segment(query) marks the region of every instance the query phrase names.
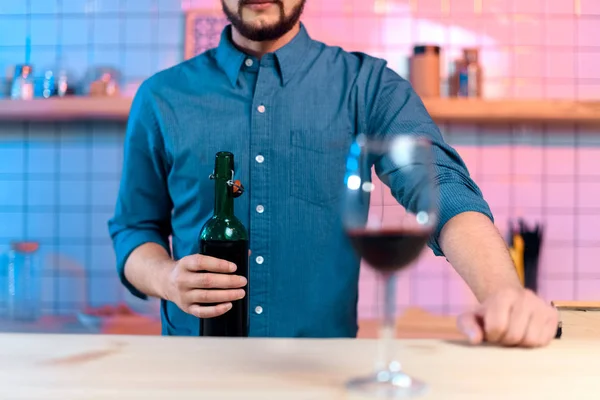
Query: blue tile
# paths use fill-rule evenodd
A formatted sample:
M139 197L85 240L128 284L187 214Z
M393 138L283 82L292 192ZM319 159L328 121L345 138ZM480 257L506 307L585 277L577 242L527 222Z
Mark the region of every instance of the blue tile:
M108 146L122 148L124 144L125 136L125 124L108 122L95 122L92 127L92 146Z
M4 78L4 77L12 79L14 72L14 68L15 64L22 63L25 61L25 46L11 47L0 48L0 77ZM3 42L3 40L0 36L0 46ZM1 24L1 17L0 22Z
M174 47L158 51L158 60L157 71L163 70L171 67L183 61L183 47Z
M88 217L88 213L68 213L59 213L59 226L58 235L61 240L66 239L81 239L87 236Z
M95 19L94 30L94 35L93 39L94 43L101 44L120 44L121 21L119 18L113 17L99 17Z
M75 177L85 177L89 170L88 166L89 162L90 152L88 148L81 145L72 145L62 145L59 150L60 164L60 173Z
M107 181L97 181L92 184L92 202L91 200L93 206L104 206L113 207L115 206L118 194L120 181L116 180L111 180Z
M86 254L86 250L87 250L85 245L76 245L66 244L61 242L58 249L58 255L66 261L62 264L68 264L72 266L68 269L66 268L62 271L56 271L58 272L69 273L72 275L78 273L83 274L85 270Z
M118 47L117 46L110 48L95 46L93 56L94 61L94 65L112 68L119 70L121 59L121 55Z
M59 181L59 201L61 206L82 206L86 205L86 199L87 195L86 190L88 184L84 181L64 180Z
M91 255L90 264L88 268L93 271L103 271L114 272L116 275L116 261L115 254L113 248L110 244L104 245L91 245Z
M161 13L168 12L181 12L182 10L182 4L181 0L158 0L158 3L159 9Z
M4 17L0 13L0 46L26 46L27 25L27 21L25 17L18 16ZM26 60L15 60L17 64Z
M92 307L96 307L104 305L113 304L117 303L119 300L120 284L116 277L116 272L115 274L115 278L107 278L103 277L91 278L89 302Z
M129 49L126 54L125 60L125 64L123 67L123 75L127 78L145 78L153 74L157 66L157 62L155 54L152 50L133 49Z
M0 144L0 174L4 173L13 174L18 174L23 173L24 169L24 149L12 146L8 147Z
M62 21L62 33L59 39L64 46L77 45L85 45L88 43L90 30L87 17L82 16L76 16L72 17L65 17Z
M54 206L56 203L56 183L51 180L29 180L27 183L27 202L28 206Z
M41 213L29 212L27 215L27 229L26 233L28 238L33 240L45 238L52 238L56 237L56 233L55 215L52 213Z
M28 167L27 172L30 174L54 174L56 170L56 164L57 152L55 148L51 147L33 147L28 150Z
M23 123L4 121L0 125L0 148L15 147L21 148L25 139L25 126Z
M59 295L56 304L59 312L65 314L74 313L81 310L81 308L85 306L87 299L86 293L87 289L86 282L84 276L62 276L58 278Z
M99 147L97 146L92 149L92 174L120 174L122 166L122 155L123 151L122 148L115 146Z
M66 69L69 79L77 83L84 78L89 66L89 53L87 49L71 48L63 48L64 54L62 61L62 66ZM81 90L78 86L76 90Z
M53 146L57 142L56 137L56 128L54 124L49 122L37 122L29 124L29 130L27 138L27 143L29 147L46 147Z
M30 9L32 14L42 14L47 13L54 14L58 11L57 8L57 0L29 0L30 4Z
M18 212L16 213L0 213L0 238L4 239L15 240L23 239L24 235L24 217L23 213Z
M95 11L100 14L103 13L115 13L121 11L121 3L125 3L120 0L96 0L96 7ZM138 0L134 1L135 2Z
M60 143L64 145L69 145L73 144L84 145L88 143L89 134L88 133L88 127L86 123L78 122L70 122L68 123L64 123L59 125L60 133Z
M161 44L180 46L183 44L184 38L184 20L183 16L168 16L164 17L160 17L158 20L158 42Z
M7 206L12 207L19 207L24 204L25 182L20 180L0 180L0 209Z
M136 0L134 1L129 1L125 2L125 6L124 11L127 13L148 13L148 11L152 9L154 4L155 0Z
M149 44L153 42L153 38L152 23L154 23L153 19L146 17L131 17L126 19L125 30L126 33L125 38L125 43L128 45L132 45Z
M4 0L0 2L0 15L15 14L27 14L27 1L16 1Z
M92 215L91 222L92 222L91 231L91 237L98 239L109 239L108 226L107 224L109 219L113 217L113 213L107 212L97 212Z
M32 46L47 45L56 45L58 38L58 21L55 17L41 16L32 17L31 24L31 42Z

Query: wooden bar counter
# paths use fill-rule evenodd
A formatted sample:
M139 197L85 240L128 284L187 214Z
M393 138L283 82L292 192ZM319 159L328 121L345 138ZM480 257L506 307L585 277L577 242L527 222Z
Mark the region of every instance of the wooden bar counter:
M95 335L0 334L0 399L5 400L123 400L231 399L292 400L314 400L361 399L346 392L343 385L349 377L370 372L376 353L376 341L371 339L346 340L169 338L152 336ZM600 392L600 332L584 328L582 337L566 334L544 349L511 349L488 346L471 347L456 339L398 339L396 352L408 372L430 384L430 390L422 399L458 400L469 399L501 400L597 399ZM573 318L565 325L574 326L579 321L592 321L588 318Z

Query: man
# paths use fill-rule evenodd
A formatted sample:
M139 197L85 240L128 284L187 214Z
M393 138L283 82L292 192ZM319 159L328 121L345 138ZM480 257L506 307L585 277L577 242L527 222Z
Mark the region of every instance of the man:
M250 295L250 336L355 337L359 264L340 228L335 189L343 175L346 146L330 147L331 143L343 143L359 132L392 134L420 132L433 140L441 193L440 225L430 244L437 255L444 255L465 280L482 304L458 319L461 328L474 344L484 340L502 345L543 346L551 342L557 326L557 312L532 293L521 288L504 241L493 224L488 207L457 153L447 145L411 86L387 67L385 62L359 53L348 53L312 40L299 20L306 0L222 0L223 9L231 23L223 32L219 47L145 80L134 100L126 137L123 174L117 207L108 227L113 238L121 280L135 295L161 297L164 335L199 335L199 318L211 318L229 311L232 301ZM236 269L228 262L198 255L197 234L212 212L212 182L208 179L216 151L229 150L236 155L238 176L249 190L236 204L237 213L251 233L250 293L244 292L245 278L222 274ZM172 235L173 255L169 253L168 237Z

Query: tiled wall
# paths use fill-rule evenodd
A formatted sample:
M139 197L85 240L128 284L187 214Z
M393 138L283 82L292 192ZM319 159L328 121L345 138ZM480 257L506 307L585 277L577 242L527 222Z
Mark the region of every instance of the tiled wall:
M387 59L393 69L406 76L406 58L414 43L431 42L443 45L444 75L449 61L459 55L463 46L480 46L485 75L485 97L514 97L578 99L600 98L600 3L595 0L309 0L304 20L312 37L351 50L359 50ZM124 125L107 123L69 124L0 124L0 246L16 238L35 238L41 241L45 263L44 298L47 312L70 312L85 303L96 305L121 301L125 295L114 275L114 261L105 224L112 210L118 184ZM546 223L540 291L547 298L590 298L600 287L600 274L594 265L600 254L600 241L594 231L600 220L600 205L595 203L600 193L600 131L585 131L577 127L517 126L496 127L442 125L445 135L464 157L496 215L498 227L505 233L508 219L523 216L530 222ZM29 35L32 45L30 59L38 74L46 68L67 67L74 79L82 79L91 66L114 66L123 73L125 93L132 94L142 79L183 59L183 10L197 7L218 8L219 0L0 0L0 93L6 81L4 71L26 59L25 40ZM418 304L435 311L456 312L473 303L472 296L446 262L427 253L417 267L401 275L398 304ZM360 315L369 317L376 309L378 284L367 268L361 280ZM392 214L397 206L388 198L374 210Z

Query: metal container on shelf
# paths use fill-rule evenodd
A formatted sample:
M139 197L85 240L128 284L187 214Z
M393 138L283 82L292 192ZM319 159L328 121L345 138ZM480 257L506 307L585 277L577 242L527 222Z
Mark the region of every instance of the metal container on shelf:
M41 294L42 266L38 255L39 243L28 241L18 241L12 243L9 251L4 258L4 263L5 267L2 280L5 286L3 292L5 293L6 317L17 320L34 321L38 319L40 315L41 305Z
M482 97L482 69L479 63L479 50L474 48L468 48L463 50L463 59L458 67L458 96L460 97L477 98Z
M35 84L33 74L33 70L32 66L27 64L15 66L11 89L10 98L17 100L31 100L34 96L34 88Z

